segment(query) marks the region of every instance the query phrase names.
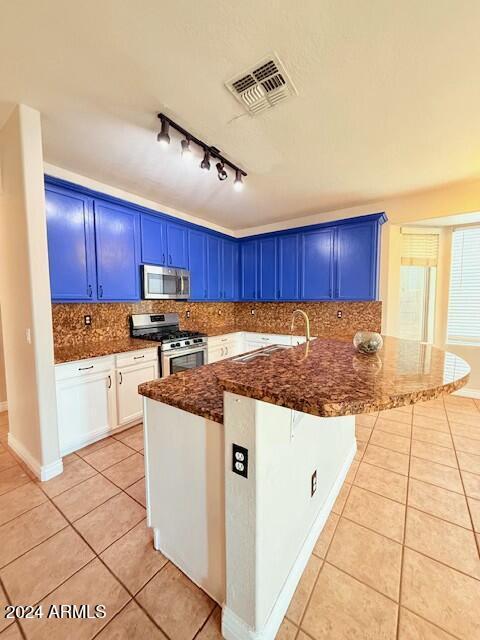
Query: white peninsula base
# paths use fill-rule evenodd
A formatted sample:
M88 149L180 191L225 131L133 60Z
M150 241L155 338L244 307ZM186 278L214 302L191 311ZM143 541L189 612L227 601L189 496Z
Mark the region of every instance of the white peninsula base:
M222 606L222 634L228 640L273 640L277 632L318 537L330 512L356 452L354 416L321 418L227 392L224 396L224 425L145 397L145 450L148 522L154 530L154 546ZM238 460L232 454L233 444L248 450L247 477L235 473L232 468Z

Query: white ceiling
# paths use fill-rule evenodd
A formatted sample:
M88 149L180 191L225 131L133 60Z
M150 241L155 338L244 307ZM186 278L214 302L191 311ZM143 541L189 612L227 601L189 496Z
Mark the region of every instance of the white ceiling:
M289 0L227 2L219 0L100 0L83 0L77 3L61 0L0 0L0 122L16 101L28 104L42 112L45 157L46 161L230 228L240 229L371 201L480 175L480 36L480 2L473 0L303 0L294 4ZM222 84L273 50L279 54L299 91L299 96L258 117L250 118ZM249 173L243 193L233 193L230 181L219 183L213 170L207 175L195 166L185 167L174 144L165 152L156 141L158 126L156 112L162 110L201 138L218 147Z

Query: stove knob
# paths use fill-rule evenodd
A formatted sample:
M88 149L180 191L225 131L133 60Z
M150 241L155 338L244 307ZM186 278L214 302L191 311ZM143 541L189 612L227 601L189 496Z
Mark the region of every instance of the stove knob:
M181 345L180 341L179 343L178 341L175 345L176 347L180 347Z
M186 347L188 345L190 345L190 341L185 341L185 343Z

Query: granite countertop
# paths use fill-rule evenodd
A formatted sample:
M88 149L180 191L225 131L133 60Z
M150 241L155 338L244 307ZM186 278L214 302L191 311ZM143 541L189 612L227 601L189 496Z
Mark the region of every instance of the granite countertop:
M383 349L376 355L361 355L355 351L350 340L318 338L314 341L277 352L266 358L262 357L245 363L235 362L233 358L140 385L139 393L148 397L223 424L223 394L224 390L310 414L328 417L372 412L406 405L435 398L443 393L450 393L462 387L468 381L470 369L467 363L455 355L429 345L386 337Z
M143 340L135 338L126 338L122 339L99 341L87 341L85 342L79 341L74 344L61 347L56 347L54 351L55 364L59 364L74 361L131 351L148 348L154 348L159 346L158 342Z

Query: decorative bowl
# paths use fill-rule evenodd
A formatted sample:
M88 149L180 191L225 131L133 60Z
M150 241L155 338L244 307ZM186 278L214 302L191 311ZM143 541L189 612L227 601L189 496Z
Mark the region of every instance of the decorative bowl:
M354 346L357 351L363 354L371 354L375 353L381 349L383 345L383 341L382 337L379 333L367 331L358 331L355 335L353 339Z

